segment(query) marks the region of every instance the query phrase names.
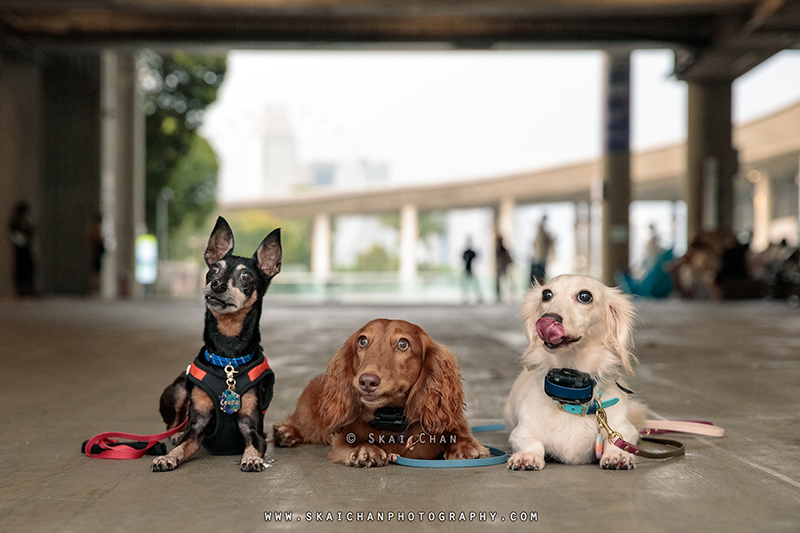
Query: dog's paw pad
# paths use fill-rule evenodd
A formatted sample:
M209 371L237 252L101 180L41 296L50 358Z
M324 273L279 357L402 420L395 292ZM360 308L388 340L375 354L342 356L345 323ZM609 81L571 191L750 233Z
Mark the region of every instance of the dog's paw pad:
M151 472L162 472L171 471L178 467L179 461L173 457L165 456L160 456L153 460L151 467Z
M273 427L273 436L275 445L279 447L295 447L300 445L303 441L302 435L296 427L286 424L275 424Z
M386 466L389 462L389 457L384 450L376 446L360 446L352 451L346 464L350 466L367 468L375 466Z
M635 458L632 454L619 450L620 451L615 450L605 453L599 462L602 469L609 470L631 470L635 468Z
M475 441L468 442L463 443L463 445L460 443L449 450L444 454L444 458L447 460L472 459L483 458L490 456L489 450Z
M545 465L544 457L540 456L540 455L528 452L517 452L510 457L507 464L510 470L531 470L535 471L543 469Z
M241 471L246 472L262 472L265 468L265 464L262 458L258 457L254 457L252 458L242 459L240 466Z

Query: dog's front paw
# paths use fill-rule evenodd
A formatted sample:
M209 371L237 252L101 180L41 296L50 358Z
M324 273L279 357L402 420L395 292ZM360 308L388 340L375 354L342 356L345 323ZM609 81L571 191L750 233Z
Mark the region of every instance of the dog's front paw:
M635 456L614 446L608 446L606 451L602 456L600 463L601 468L608 470L631 470L635 468Z
M180 432L171 436L169 439L172 444L176 446L180 444L182 438L185 433L186 432Z
M177 458L167 455L161 456L154 459L151 468L151 472L162 472L171 471L178 467L180 463Z
M375 445L365 444L354 448L344 462L345 465L356 467L363 467L384 466L389 463L389 457L384 450Z
M240 466L241 471L246 472L262 472L265 468L265 464L263 458L259 457L243 457L241 461Z
M486 458L490 456L489 450L473 439L463 439L458 441L454 444L449 446L444 455L444 459L449 460Z
M282 424L278 423L273 425L273 436L275 445L279 447L294 447L299 446L304 441L301 432L295 427L289 424Z
M517 452L510 457L507 464L509 469L514 470L542 470L545 466L545 461L543 456L535 453L527 452Z

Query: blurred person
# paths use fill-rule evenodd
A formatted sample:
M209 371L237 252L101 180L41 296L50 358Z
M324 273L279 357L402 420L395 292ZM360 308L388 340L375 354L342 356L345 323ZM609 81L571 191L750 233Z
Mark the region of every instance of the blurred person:
M8 236L14 248L14 278L15 294L22 297L34 295L34 282L35 266L32 249L32 244L34 229L29 219L30 207L26 201L20 201L15 205L8 223Z
M537 226L536 235L533 242L532 249L530 276L530 284L533 285L536 281L540 284L544 284L546 276L546 265L554 250L555 244L555 239L551 233L546 229L547 215L544 215Z
M661 242L661 238L654 223L649 224L650 236L645 246L645 255L642 266L642 270L646 272L652 269L663 255L665 250L662 247Z
M462 254L462 258L464 262L464 271L462 281L462 289L464 304L468 303L469 299L470 288L474 289L476 297L477 303L482 303L482 295L479 283L475 277L473 271L473 261L477 258L477 254L472 248L472 241L471 237L467 239L466 248Z
M96 212L91 219L87 226L85 238L87 249L90 258L91 276L90 283L92 295L99 294L100 288L102 262L105 251L104 239L102 231L102 217L100 213Z
M510 289L513 295L514 287L508 275L508 268L512 265L513 261L508 250L504 245L502 236L497 235L495 239L496 280L496 288L497 302L502 303L502 294L501 283L511 285Z

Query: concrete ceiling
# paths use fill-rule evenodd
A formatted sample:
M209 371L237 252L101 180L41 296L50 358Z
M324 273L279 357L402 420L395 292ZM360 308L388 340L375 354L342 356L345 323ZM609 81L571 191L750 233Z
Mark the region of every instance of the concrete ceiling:
M734 79L782 49L800 48L800 0L324 0L3 0L0 9L0 50L23 51L33 48L128 46L205 46L281 48L453 48L480 49L545 48L668 47L676 50L676 73L683 79Z

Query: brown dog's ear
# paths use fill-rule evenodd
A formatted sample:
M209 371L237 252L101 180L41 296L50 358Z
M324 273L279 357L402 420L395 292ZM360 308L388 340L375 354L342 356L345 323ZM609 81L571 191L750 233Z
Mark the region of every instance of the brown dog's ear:
M537 342L540 341L536 328L536 323L541 314L541 285L536 281L525 295L521 307L520 314L523 320L526 333L529 343L529 349L532 349Z
M441 434L458 427L463 418L464 396L460 367L454 354L446 347L433 341L425 332L420 333L424 349L422 367L419 378L411 389L406 404L406 416L409 421L419 421L428 434Z
M280 228L272 231L262 242L254 254L254 258L256 258L261 271L270 279L279 273L281 269L282 253Z
M629 298L617 288L609 288L607 292L606 313L606 327L604 344L619 356L622 367L630 374L634 373L632 365L637 360L633 352L633 325L636 315L635 309Z
M204 258L208 266L217 262L233 250L234 244L234 240L232 230L224 218L220 216L217 220L214 228L209 239L207 247L204 254Z
M323 383L322 392L319 399L320 404L320 418L328 433L338 433L342 428L355 420L358 414L358 402L357 393L354 389L352 383L355 377L354 363L357 339L360 332L356 332L346 341L333 357L328 366Z

